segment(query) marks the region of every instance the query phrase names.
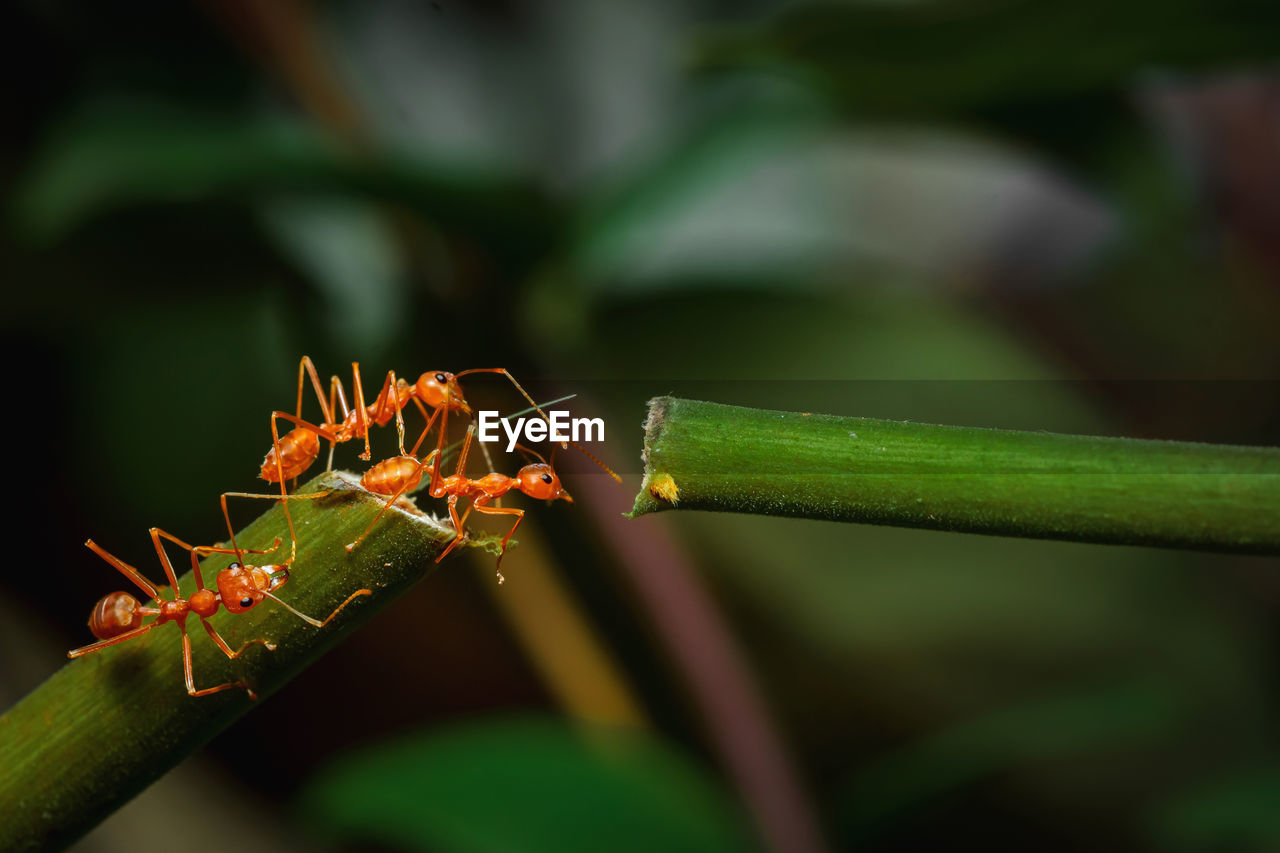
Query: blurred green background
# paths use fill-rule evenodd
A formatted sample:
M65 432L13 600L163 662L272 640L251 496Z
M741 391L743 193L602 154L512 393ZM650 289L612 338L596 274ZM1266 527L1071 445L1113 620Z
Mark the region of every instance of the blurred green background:
M616 487L580 459L563 458L575 505L533 506L497 590L489 559L453 559L395 607L81 842L80 851L166 850L172 827L195 825L184 850L288 850L957 849L1243 851L1280 849L1279 579L1272 559L987 538L776 519L671 513L622 522L635 487L645 399L668 391L744 405L967 425L1275 445L1280 420L1280 6L1251 2L674 2L670 0L103 3L25 0L6 9L2 343L10 396L7 561L0 578L0 701L12 703L88 639L83 618L116 576L80 544L89 536L158 577L145 529L156 524L200 543L223 537L217 494L254 489L272 408L292 408L299 356L345 378L356 359L367 377L504 365L539 399L579 392L572 406L607 418L605 457L628 481ZM472 403L521 408L509 386L481 377L466 387Z

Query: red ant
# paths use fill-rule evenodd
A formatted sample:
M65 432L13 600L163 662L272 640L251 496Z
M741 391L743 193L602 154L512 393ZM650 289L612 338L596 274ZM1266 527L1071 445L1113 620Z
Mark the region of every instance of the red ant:
M499 568L510 539L525 516L525 510L488 505L514 489L536 499L573 501L550 463L530 449L517 445L523 451L537 457L539 462L524 465L514 478L494 472L474 480L466 477L465 470L468 453L475 427L471 425L468 429L454 475L445 478L440 475L441 448L437 448L422 462L411 456L396 457L373 467L360 482L371 491L390 495L389 500L360 537L345 547L350 552L360 543L390 506L402 495L420 482L424 470L430 470L429 495L437 498L447 496L450 515L457 535L436 559L437 564L466 538L464 524L472 509L487 515L515 515L516 520L503 538L495 569L499 583L505 582ZM472 504L460 519L456 509L459 498L472 498Z
M111 593L100 600L91 613L88 625L98 642L68 652L68 657L74 659L138 637L167 622L174 622L180 629L186 688L189 696L198 697L238 687L244 689L252 700L258 696L245 681L236 681L196 690L192 665L191 646L186 624L187 617L193 613L219 649L231 659L237 659L250 645L259 644L273 651L275 644L263 639L250 640L234 651L207 620L223 606L231 613L243 613L253 608L265 598L271 599L313 626L323 628L357 596L372 594L368 589L357 590L322 622L302 613L272 593L289 579L288 565L244 565L244 553L265 554L279 546L279 538L268 551L238 548L232 536L232 548L193 546L161 529L152 527L149 532L174 596L173 600L162 600L158 588L136 569L88 540L86 545L127 577L155 602L155 606L144 606L131 594L121 591ZM196 591L188 598L180 597L176 574L161 541L162 537L190 552ZM234 554L237 560L217 573L214 590L206 587L200 570L198 554ZM150 623L142 624L145 616L156 616ZM221 502L226 513L226 494Z
M364 538L389 507L404 494L416 488L421 482L423 471L432 465L433 456L437 470L443 459L448 410L444 409L444 418L436 448L426 460L420 462L417 456L420 447L430 430L430 421L410 453L390 458L372 466L361 478L361 485L368 491L388 497L388 501L361 536L346 547L349 552ZM621 478L598 458L576 443L567 440L561 446L571 446L591 459L616 481L621 483ZM508 514L500 507L501 496L510 488L492 497L496 504L487 511L491 514ZM464 455L469 445L475 427L469 427L464 447ZM515 445L522 451L533 455L547 465L540 455L521 445ZM491 470L493 466L485 445L481 443L487 465ZM531 408L517 414L535 410L547 418L542 409L535 402ZM432 483L438 486L441 481L439 477L434 477ZM551 402L560 402L573 396L571 395ZM440 494L431 493L433 497L443 496L447 492ZM459 473L464 462L466 458L460 460ZM498 572L499 583L503 581L502 574ZM498 478L504 475L494 474Z
M370 423L385 427L394 417L396 422L401 457L406 456L402 409L412 401L428 421L415 447L415 452L431 429L437 416L443 415L441 426L441 447L449 411L471 412L457 379L472 373L496 373L504 375L543 417L548 418L514 377L504 368L469 369L456 374L441 371L423 373L412 386L389 370L381 390L371 405L365 405L359 363L352 362L354 407L349 409L339 377L331 376L329 398L327 403L314 365L307 355L300 360L296 415L274 410L271 415L273 446L264 459L259 475L264 481L281 483L281 495L291 536L294 532L285 485L286 480L295 479L308 469L320 453L320 437L330 441L330 468L333 448L338 443L364 438L365 448L360 458L367 461L371 455L369 436ZM301 415L306 375L310 380L322 410L324 422L317 425L303 420ZM281 439L277 424L279 418L293 423L296 427ZM335 403L341 406L342 419L335 422Z

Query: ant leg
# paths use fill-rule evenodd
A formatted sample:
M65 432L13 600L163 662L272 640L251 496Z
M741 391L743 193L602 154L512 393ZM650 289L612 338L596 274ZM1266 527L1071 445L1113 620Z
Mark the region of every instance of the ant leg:
M68 658L73 659L97 652L108 647L133 639L146 633L161 623L153 621L127 632L111 638L98 641L89 645L72 650L67 653Z
M424 418L426 425L422 433L410 452L406 454L402 443L401 448L401 455L410 455L416 457L419 449L421 445L429 433L431 426L439 412L439 407L435 408L430 415L428 415L427 408L416 396L411 395L409 398L416 406Z
M227 492L224 496L278 501L282 500L278 495L257 493ZM327 497L333 493L328 490L302 494L292 494L287 497L292 501L316 499ZM275 546L264 551L257 551L245 548L243 553L269 553ZM207 546L196 546L202 548Z
M447 434L447 429L449 410L448 405L443 405L436 410L441 418L439 434L435 452L436 462L431 471L431 477L428 489L428 493L433 497L440 497L444 496L443 479L439 473L444 452L444 444ZM426 434L424 430L424 439Z
M414 445L412 450L408 455L416 457L423 442L426 438L436 418L444 408L442 407L435 409L431 416L427 419L425 428L417 441ZM415 398L413 399L422 408L422 403ZM425 417L425 408L423 408L423 413Z
M349 415L350 411L340 377L336 373L330 377L330 409L332 413L337 414L339 410L335 405L335 397L338 406L340 406L341 413L343 420Z
M500 553L495 568L499 584L505 582L500 570L500 566L511 538L523 520L525 513L524 509L514 508L506 508L486 506L487 502L483 496L474 502L473 507L477 512L488 515L516 515L516 520L502 540Z
M358 457L364 461L368 461L371 457L371 452L367 419L367 408L365 404L358 362L352 362L354 403L356 407L358 428L365 441L365 451Z
M315 424L298 417L282 411L274 411L272 414L273 421L276 419L282 419L294 424L296 426L315 433L320 436L328 440L336 442L341 440L339 436L328 426Z
M280 484L281 498L291 539L291 557L288 565L296 558L296 535L288 505L288 499L283 472L281 453L277 423L279 417L294 423L298 426L311 430L333 442L337 441L337 436L322 427L318 427L282 412L277 411L272 413L270 420L274 451L276 472Z
M229 682L214 687L197 690L195 686L193 672L190 640L184 625L178 622L181 633L185 681L188 694L193 697L199 697L235 688L243 688L248 694L250 699L257 700L257 695L244 681Z
M160 540L161 535L183 546L192 551L193 557L193 570L197 585L197 589L205 589L204 584L194 558L194 550L170 534L158 528L154 527L148 530L166 575L169 580L174 591L175 600L179 596L177 578L168 556Z
M245 553L258 554L266 554L278 547L280 541L277 537L275 545L270 551L266 550L241 549L231 549L214 546L196 546L191 549L190 553L192 572L195 577L200 589L204 588L202 577L199 566L201 554L206 555L216 553L237 555L238 560L244 559L241 555Z
M372 406L374 422L380 426L385 425L384 416L388 422L391 416L386 412L390 399L390 395L394 393L396 376L393 370L389 370L384 380L384 384L375 396Z
M345 546L346 552L351 553L369 533L385 513L408 489L412 479L406 479L405 484L389 497L379 512L357 539ZM435 450L428 458L419 464L419 471L429 467L438 468L438 464L433 466L433 461L437 458Z
M335 414L339 411L335 407L335 403L341 405L342 420L344 423L350 411L348 406L340 378L335 374L330 377L330 397L329 401L330 411ZM326 473L332 470L332 460L336 444L331 441L326 469Z
M299 365L298 381L297 409L296 414L299 419L302 415L302 404L304 381L304 371L309 375L318 401L322 409L325 424L333 424L333 410L331 401L327 407L322 387L315 367L309 356L304 355Z
M171 542L188 551L192 551L197 547L204 547L202 546L192 546L174 535L160 528L153 527L149 530L153 537L158 536Z
M464 523L458 516L456 506L458 498L456 494L449 495L448 505L450 516L456 532L455 537L440 555L436 558L435 562L439 563L455 548L466 539Z
M296 554L296 536L288 506L286 487L281 458L282 454L279 442L277 423L277 413L273 413L271 417L271 428L277 473L280 486L280 493L291 541L291 554L290 565ZM227 514L227 521L229 532L232 526ZM223 504L224 514L226 513L225 497Z
M465 480L465 468L473 435L475 430L474 423L468 427L455 471L455 477L459 481ZM440 465L438 460L432 471L432 478L429 492L432 497L443 497L447 492L443 484L443 478L440 474ZM442 445L447 425L448 409L445 407L442 421L441 436L438 444ZM436 451L442 456L442 451L439 446Z
M475 428L474 424L469 425L455 471L455 477L462 479L466 479L466 467L469 451Z
M393 397L400 455L406 455L404 443L404 436L405 430L397 383L396 384L394 370L388 373L389 392Z
M235 537L234 529L230 519L227 503L228 494L234 494L239 495L244 493L223 493L220 497L220 503L229 534L232 549L230 553L235 553L238 563L243 563L243 553L236 542ZM273 551L278 547L280 541L278 537L270 550ZM249 551L249 553L269 553L269 551ZM269 497L274 500L274 496L261 496L264 497ZM226 551L218 550L226 554Z
M195 546L192 552L201 555L220 554L237 554L237 549L221 547L222 546ZM239 553L259 555L269 554L278 548L281 541L278 536L270 549L239 549Z
M506 377L517 390L549 425L551 420L547 415L506 368L481 368L479 369L469 369L455 374L455 379L459 379L463 376L475 373L489 373L500 374Z
M132 581L159 605L163 603L158 593L158 589L135 568L112 555L103 549L90 539L84 544L96 554L113 566Z
M298 382L298 390L296 412L296 417L302 419L302 404L304 380L304 371L309 374L313 389L322 410L323 422L327 425L334 423L334 407L331 387L330 398L327 405L315 366L309 357L304 355L299 363ZM330 467L325 470L331 470L331 461L336 442L330 439Z
M196 579L197 589L206 589L200 569L198 555L207 555L215 553L230 554L235 554L238 562L243 562L243 553L266 554L278 547L280 540L277 538L272 548L268 550L247 549L243 551L237 547L230 549L214 546L193 546L171 534L159 528L152 528L150 532L157 549L162 555L162 561L167 564L168 560L162 549L157 536L165 538L190 552L193 577ZM223 501L224 515L226 510L225 495Z
M480 448L485 461L485 466L487 471L496 471L486 442L477 440L477 442ZM474 415L468 414L469 426L474 425ZM500 506L500 497L498 500Z
M437 558L434 562L438 563L465 539L465 522L458 517L456 506L459 494L455 493L449 495L448 505L450 514L456 533L455 538ZM471 441L476 427L472 423L468 428L456 468L454 477L455 481L462 482L466 481L465 470ZM437 477L439 465L435 465ZM442 496L432 492L433 496Z
M430 419L428 415L427 408L424 403L415 396L411 395L409 399L414 403L424 418L425 421Z
M404 426L401 410L399 388L395 372L391 369L384 380L384 384L376 397L372 406L374 423L380 426L384 426L393 416L387 409L393 408L398 431L400 455L407 455L404 448Z
M485 368L483 369L471 369L455 374L455 378L472 373L490 373L499 374L507 378L516 389L550 426L551 421L548 415L520 384L506 368ZM563 443L567 445L568 441Z
M226 501L227 497L236 497L280 501L285 504L285 511L289 526L291 538L291 556L285 565L291 565L296 558L296 538L293 532L292 522L286 500L306 500L322 498L332 494L327 490L300 495L294 494L284 499L275 495L235 492L224 493L220 499L223 512L233 549L214 548L207 546L197 546L198 549L209 553L233 553L237 555L237 561L243 563L243 554L270 554L280 545L280 538L276 539L271 548L263 550L238 548Z
M218 546L193 546L159 528L155 528L156 532L162 537L193 553L205 555L217 553L222 554L235 554L240 553L261 555L271 553L281 543L278 537L270 549L242 549L226 548ZM273 500L277 500L276 496L262 496Z
M299 611L284 601L268 592L264 592L264 595L284 607L292 613L317 628L324 628L331 621L355 598L365 595L373 595L371 590L364 588L356 591L350 595L323 621L318 620Z
M291 542L291 553L289 565L296 556L296 535L288 505L288 500L283 472L276 419L276 412L271 415L271 427L277 472L280 486L281 499L284 509ZM227 516L228 529L232 529L228 515Z
M238 650L232 651L229 645L213 627L204 618L200 617L201 624L214 642L226 655L229 659L236 659L249 647L255 645L261 645L270 651L274 651L276 647L275 643L262 639L247 640Z

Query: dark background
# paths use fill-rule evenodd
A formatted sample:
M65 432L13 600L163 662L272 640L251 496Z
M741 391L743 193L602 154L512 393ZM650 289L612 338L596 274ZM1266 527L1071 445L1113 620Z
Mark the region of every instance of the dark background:
M218 493L254 489L272 408L292 408L299 355L346 379L358 359L371 386L385 374L506 366L541 400L567 393L607 420L605 458L628 476L617 488L580 460L563 459L575 505L533 506L497 590L488 559L459 558L83 842L83 851L170 849L165 829L197 816L183 849L460 849L564 849L536 826L654 846L730 847L768 836L801 850L810 825L839 849L1268 850L1280 847L1275 560L688 513L619 521L636 487L644 400L668 391L745 405L968 425L1274 445L1280 421L1280 91L1277 6L1240 2L1031 3L407 2L14 3L5 12L6 129L0 151L3 364L9 390L6 567L0 574L0 698L14 702L88 639L83 618L114 577L81 543L88 537L159 576L145 531L154 524L201 543L222 537ZM405 767L331 763L345 755L374 760L387 742L447 750ZM523 404L499 379L468 383L468 398L510 411ZM634 740L646 759L577 738L597 727ZM648 807L674 798L687 822L642 819ZM373 794L382 783L409 794L404 803Z

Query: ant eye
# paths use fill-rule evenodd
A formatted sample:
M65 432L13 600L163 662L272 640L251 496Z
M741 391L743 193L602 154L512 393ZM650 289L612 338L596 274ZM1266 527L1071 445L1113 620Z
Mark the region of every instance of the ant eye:
M436 374L435 378L437 382L442 384L447 382L447 378L445 374L441 372Z
M552 483L553 479L551 475L544 473L541 478L543 482L548 484Z
M252 598L246 597L241 599L240 606L244 608L248 608L252 606L253 602Z
M228 570L238 570L242 568L242 565L238 562L231 562L227 567Z

